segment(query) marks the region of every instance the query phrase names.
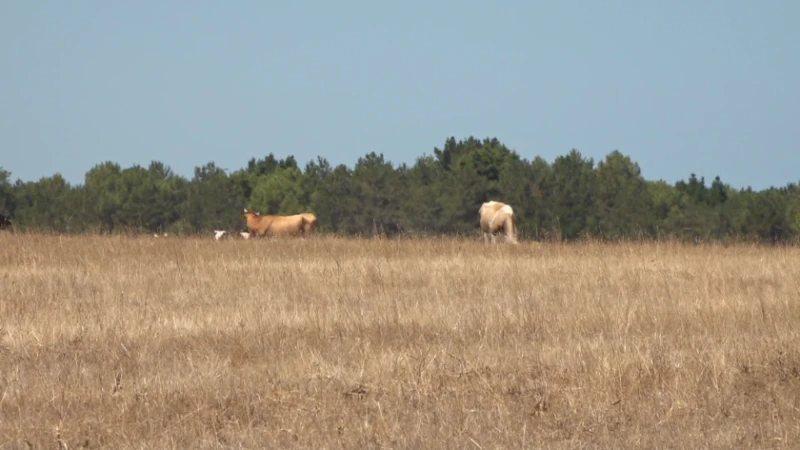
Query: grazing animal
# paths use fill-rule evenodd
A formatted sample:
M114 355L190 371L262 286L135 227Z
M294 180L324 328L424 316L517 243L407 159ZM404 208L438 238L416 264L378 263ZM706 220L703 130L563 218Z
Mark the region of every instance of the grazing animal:
M248 231L258 237L262 237L268 234L279 236L291 236L300 235L305 233L306 226L309 222L304 216L299 214L287 216L271 215L262 215L258 213L244 209L244 213L239 217L246 222Z
M10 228L12 225L10 218L2 214L0 214L0 230Z
M316 227L317 217L312 213L301 213L298 215L303 216L306 221L303 230L305 234L309 235L313 232Z
M504 233L506 241L514 244L518 244L517 237L516 217L511 206L498 201L490 201L482 204L479 210L480 226L483 233L484 243L488 243L490 239L492 243L496 242L495 237L497 233Z
M222 237L226 232L225 230L214 230L215 236L215 240L220 240Z

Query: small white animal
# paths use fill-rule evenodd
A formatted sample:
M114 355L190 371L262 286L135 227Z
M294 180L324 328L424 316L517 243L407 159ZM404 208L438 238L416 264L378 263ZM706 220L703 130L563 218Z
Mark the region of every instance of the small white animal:
M225 230L214 230L215 236L215 240L219 240L226 232Z
M245 239L249 239L250 237L250 233L248 232L240 232L240 235Z

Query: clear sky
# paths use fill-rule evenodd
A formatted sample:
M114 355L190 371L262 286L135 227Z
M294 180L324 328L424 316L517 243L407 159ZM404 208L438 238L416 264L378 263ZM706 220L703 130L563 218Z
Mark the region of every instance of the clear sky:
M385 2L361 0L253 1L0 1L0 166L12 172L12 179L33 180L59 172L73 183L82 183L86 170L107 159L127 167L160 159L181 175L191 176L194 167L212 161L229 170L241 169L251 157L295 155L301 166L318 155L351 166L368 151L382 152L393 163L408 162L443 145L446 137L496 137L529 160L538 155L550 161L574 148L597 161L616 148L639 163L646 178L675 182L693 172L710 180L717 175L737 187L762 188L800 180L800 1L780 0L626 1L614 0L502 1L438 0Z

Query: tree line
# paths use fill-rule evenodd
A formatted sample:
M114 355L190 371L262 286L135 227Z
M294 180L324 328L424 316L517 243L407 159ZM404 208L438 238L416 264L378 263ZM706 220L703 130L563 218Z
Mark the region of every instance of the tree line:
M520 238L541 240L677 238L687 240L757 240L778 243L800 239L800 187L796 183L761 190L735 189L717 177L709 182L692 174L674 184L644 179L636 161L616 150L597 162L574 149L550 163L538 156L529 161L494 138L457 140L452 136L440 147L417 158L413 165L395 165L373 151L358 159L353 168L341 164L334 167L321 156L301 168L292 155L280 160L271 153L262 159L251 158L244 168L228 173L213 162L195 168L191 179L174 174L168 166L155 160L146 167L136 165L126 168L108 160L89 169L82 184L71 185L59 174L28 182L11 182L11 173L0 166L0 213L12 218L15 229L63 232L118 232L141 231L181 234L204 233L214 229L244 229L239 216L245 207L266 214L292 214L307 211L317 214L319 231L350 235L370 235L379 227L397 229L408 235L473 234L478 232L477 212L482 202L493 199L512 204L517 215Z

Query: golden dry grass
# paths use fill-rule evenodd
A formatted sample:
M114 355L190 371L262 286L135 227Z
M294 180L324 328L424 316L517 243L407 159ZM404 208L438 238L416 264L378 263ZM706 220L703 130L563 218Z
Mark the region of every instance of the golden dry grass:
M523 244L485 247L478 241L455 240L381 241L336 239L219 241L191 238L5 235L0 238L0 448L264 448L776 448L797 446L800 441L800 250L786 248L661 244Z

